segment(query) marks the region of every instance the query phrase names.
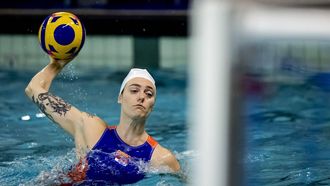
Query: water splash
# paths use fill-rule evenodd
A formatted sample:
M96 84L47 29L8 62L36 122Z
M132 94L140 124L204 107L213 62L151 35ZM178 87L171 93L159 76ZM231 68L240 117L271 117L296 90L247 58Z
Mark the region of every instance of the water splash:
M75 158L76 153L75 149L70 150L66 155L62 156L41 157L33 161L37 164L35 165L38 171L39 169L39 173L35 178L35 179L22 183L18 184L21 186L25 186L46 185L59 185L62 183L69 183L70 179L67 175L68 170L74 165L78 162L77 161L76 156Z
M79 108L87 112L89 112L88 106L87 103L87 95L88 97L87 89L82 86L79 86L82 84L72 84L72 82L78 80L79 78L79 76L76 69L74 65L70 64L68 64L67 68L64 68L60 75L60 77L64 79L69 81L69 84L61 83L61 88L69 92L68 95L69 95L69 99L72 100L73 103L75 103L79 104Z
M148 175L154 176L158 177L157 181L158 182L152 185L162 186L183 185L189 184L191 179L189 176L192 172L192 166L191 166L195 158L199 156L194 150L187 150L182 152L178 152L174 151L174 154L180 163L181 169L180 171L176 173L172 173L171 169L168 168L170 167L160 167L154 168L156 167L148 167L151 168L147 170Z
M79 79L78 74L75 68L75 66L69 63L66 68L63 69L60 75L61 75L62 78L66 80L71 80L71 81Z
M10 162L3 162L0 168L0 174L1 180L5 183L10 183L13 185L27 186L44 185L58 185L62 183L69 183L70 179L67 175L70 169L78 163L78 159L76 157L76 150L73 149L64 155L27 156ZM152 185L173 185L173 183L178 183L183 185L188 179L184 178L184 176L189 175L190 169L189 163L185 161L192 159L195 155L194 151L183 151L185 152L175 153L182 165L182 171L177 174L171 174L167 167L162 167L156 168L151 166L150 163L137 160L131 162L138 166L140 171L146 172L148 178L137 183L136 185L142 184L150 178L154 181ZM114 155L111 153L106 154L113 158ZM91 183L95 183L93 180Z

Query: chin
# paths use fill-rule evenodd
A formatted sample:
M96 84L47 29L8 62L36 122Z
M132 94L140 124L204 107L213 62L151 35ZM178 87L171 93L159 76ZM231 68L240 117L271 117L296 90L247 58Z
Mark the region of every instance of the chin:
M136 114L138 115L134 115L132 118L135 120L139 120L148 118L145 116L147 115Z
M132 112L131 111L130 117L134 120L146 120L149 116L150 112L140 111L136 111L136 110Z

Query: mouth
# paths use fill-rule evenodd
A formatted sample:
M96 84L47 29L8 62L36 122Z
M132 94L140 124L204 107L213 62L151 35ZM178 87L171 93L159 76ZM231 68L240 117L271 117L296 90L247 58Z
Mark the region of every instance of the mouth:
M146 110L146 109L143 105L139 104L133 106L136 107L140 109Z

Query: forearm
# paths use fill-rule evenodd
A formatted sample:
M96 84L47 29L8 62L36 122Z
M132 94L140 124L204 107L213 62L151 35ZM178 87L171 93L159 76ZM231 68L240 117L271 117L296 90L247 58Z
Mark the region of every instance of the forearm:
M63 67L64 66L57 62L51 61L48 65L35 75L31 80L26 89L26 92L29 96L29 94L33 93L33 90L38 89L42 89L46 91L48 91L50 87L53 80L57 75L63 68Z
M81 115L82 115L80 111L65 101L61 98L49 92L49 89L51 85L53 80L57 75L61 71L65 65L65 63L61 63L61 61L55 61L51 59L51 62L44 68L33 77L28 85L25 90L26 95L38 106L39 110L45 114L49 119L58 124L65 130L74 136L76 129L82 122Z

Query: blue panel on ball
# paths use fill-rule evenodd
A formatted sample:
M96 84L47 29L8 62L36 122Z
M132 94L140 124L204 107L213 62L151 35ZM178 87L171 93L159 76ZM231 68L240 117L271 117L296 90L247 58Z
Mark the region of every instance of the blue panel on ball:
M50 51L58 53L54 47L53 46L49 44L48 47L49 45Z
M86 35L84 26L81 22L82 32L82 39L79 47L76 53L77 55L79 53L84 44L85 38L85 33Z
M41 46L43 50L47 53L46 45L45 40L45 34L48 20L50 17L49 15L44 21L42 24L41 28L41 32L40 35L41 33L40 40Z
M54 33L54 37L57 43L61 45L67 45L71 43L74 39L75 35L74 31L72 27L66 24L61 24L55 29Z
M75 51L77 47L75 47L71 48L68 52L65 53L68 54L73 54Z
M57 17L53 17L53 20L52 18L51 23L53 23L57 21L61 16L55 16Z
M78 21L75 19L71 17L69 18L77 25L78 25Z

